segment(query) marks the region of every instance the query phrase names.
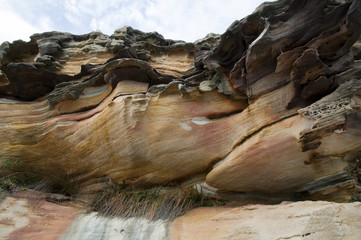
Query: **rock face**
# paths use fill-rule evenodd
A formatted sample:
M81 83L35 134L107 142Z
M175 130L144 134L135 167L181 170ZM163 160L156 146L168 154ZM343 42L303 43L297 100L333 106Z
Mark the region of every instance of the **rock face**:
M37 239L52 240L58 239L64 235L64 233L71 225L81 211L76 208L68 206L63 206L45 201L44 196L39 195L39 193L34 194L28 193L19 195L23 198L18 198L8 197L3 200L0 205L0 239L26 239L33 240Z
M132 239L137 240L166 240L170 239L169 236L168 223L162 220L152 221L140 218L127 218L129 219L99 217L95 212L90 214L83 214L78 217L62 236L61 240L68 240L72 239L77 240L87 239L122 240L128 240Z
M0 50L0 157L2 162L13 160L28 171L53 182L66 179L69 184L77 184L81 194L91 194L102 189L106 183L125 184L136 187L149 187L161 185L200 185L213 191L216 196L239 198L257 196L263 199L307 198L347 201L352 197L357 200L357 185L360 180L359 162L361 147L361 115L360 44L358 40L361 29L361 1L311 0L282 0L263 4L249 16L232 24L222 36L210 35L194 44L164 39L159 33L145 33L126 27L117 30L110 37L98 32L78 36L67 33L51 32L33 35L30 42L2 43Z
M170 239L178 240L195 239L227 239L231 240L256 239L352 239L358 239L360 233L359 224L359 219L360 203L346 204L342 204L323 202L309 202L284 203L277 205L250 205L238 208L199 208L175 220L170 226Z
M279 205L251 205L235 208L198 208L181 217L176 219L170 223L162 220L152 222L148 220L131 218L127 219L98 217L95 213L85 213L77 208L69 206L64 206L44 201L39 194L34 195L24 192L15 198L7 197L0 205L0 239L62 239L66 240L81 239L92 239L115 240L122 239L133 240L160 239L164 240L221 239L235 239L239 240L248 239L328 239L332 240L343 239L358 240L360 235L360 217L361 203L333 203L320 201L316 202L285 202Z

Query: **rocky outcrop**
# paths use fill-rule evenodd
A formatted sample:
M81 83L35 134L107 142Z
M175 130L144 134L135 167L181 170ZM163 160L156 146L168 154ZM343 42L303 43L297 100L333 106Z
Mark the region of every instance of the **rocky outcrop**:
M108 183L143 188L158 186L195 186L219 198L235 200L253 198L264 200L305 199L323 199L343 202L358 198L357 189L360 180L359 165L361 146L360 103L361 88L358 38L361 30L361 1L306 0L300 1L282 0L262 5L251 15L232 24L222 36L211 35L194 43L167 40L157 33L145 33L126 27L117 30L110 37L98 32L78 36L67 33L51 32L33 35L30 42L2 43L0 50L0 157L2 162L15 161L18 169L26 169L26 173L62 185L76 185L80 195L84 196L102 190Z
M162 220L155 221L139 218L122 219L118 218L107 218L98 216L94 213L86 213L70 203L66 206L45 201L38 193L36 195L23 192L16 197L7 197L0 205L0 235L1 239L106 239L110 240L115 239L153 239L157 240L164 239L178 240L189 239L314 239L358 239L360 235L360 203L333 203L320 201L316 202L285 202L279 205L251 205L235 208L224 207L210 208L198 208L181 217L169 222Z

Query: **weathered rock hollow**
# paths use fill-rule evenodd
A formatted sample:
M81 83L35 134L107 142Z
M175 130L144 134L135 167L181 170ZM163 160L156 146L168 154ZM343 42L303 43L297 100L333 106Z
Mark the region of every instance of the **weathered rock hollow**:
M127 26L117 30L110 37L98 32L78 36L67 33L51 32L33 35L30 42L3 43L0 48L0 160L15 159L25 164L27 171L36 172L55 181L66 176L79 185L82 194L91 194L102 189L109 182L137 187L168 186L196 186L204 192L225 198L241 199L245 196L322 199L344 201L358 197L359 165L361 146L361 68L360 61L361 1L321 0L282 0L263 4L247 17L234 23L220 36L212 34L194 43L167 40L157 33L144 33Z

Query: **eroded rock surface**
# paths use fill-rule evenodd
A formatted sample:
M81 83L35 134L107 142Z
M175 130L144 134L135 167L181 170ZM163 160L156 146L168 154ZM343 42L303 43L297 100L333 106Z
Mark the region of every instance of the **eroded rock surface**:
M361 30L361 1L306 0L281 0L261 5L251 15L232 24L222 36L211 35L194 43L167 40L157 33L145 33L126 27L117 30L110 37L98 32L78 36L67 33L51 32L33 35L30 42L2 43L0 50L0 157L2 161L13 159L30 172L54 182L64 178L79 186L81 194L91 194L101 190L107 183L124 184L136 187L149 187L160 185L198 185L212 190L215 197L248 194L267 197L324 199L342 202L357 198L355 187L360 181L358 160L361 156L361 127L360 123L361 89L359 53L360 44L358 40Z
M40 239L48 240L55 239L53 240L59 239L63 236L65 231L69 228L78 215L83 211L77 208L67 206L63 206L45 201L45 197L38 193L29 192L21 194L22 198L6 197L0 204L0 239L27 239L31 240Z
M39 193L35 195L26 191L14 197L7 197L0 205L0 239L62 239L66 240L87 239L102 239L106 240L131 239L143 240L150 239L161 240L226 239L246 240L251 239L326 239L334 240L341 239L358 240L360 235L360 217L361 203L333 203L320 201L314 202L307 201L303 202L284 202L278 205L251 205L235 208L223 207L209 208L198 208L170 222L162 220L152 221L141 218L110 218L99 216L95 212L87 213L71 205L65 206L45 201Z
M360 233L359 224L359 212L361 207L360 203L346 204L340 204L318 201L320 202L307 202L285 203L278 205L250 205L238 208L203 208L197 209L175 220L170 227L170 239L182 240L191 239L233 239L235 240L258 239L357 239Z

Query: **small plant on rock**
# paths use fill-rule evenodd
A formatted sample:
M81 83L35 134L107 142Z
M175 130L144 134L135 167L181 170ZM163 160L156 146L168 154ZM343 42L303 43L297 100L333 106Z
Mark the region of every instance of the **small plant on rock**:
M110 186L102 192L94 199L91 206L91 210L99 212L101 215L127 218L128 217L144 217L151 220L166 219L173 219L186 213L194 208L201 207L207 205L220 205L219 201L207 199L201 194L193 188L163 188L141 189L132 189L131 187L127 187L124 183L120 186Z

